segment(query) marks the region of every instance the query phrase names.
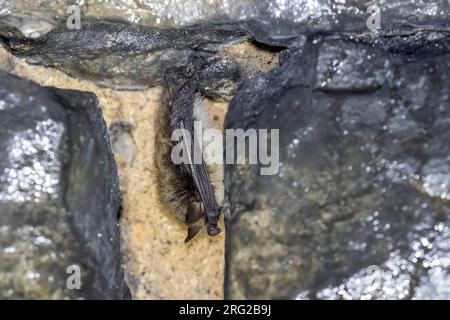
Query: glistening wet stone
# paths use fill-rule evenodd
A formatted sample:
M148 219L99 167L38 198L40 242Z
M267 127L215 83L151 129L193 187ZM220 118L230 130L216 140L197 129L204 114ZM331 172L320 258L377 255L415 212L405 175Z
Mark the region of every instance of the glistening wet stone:
M449 26L448 13L450 9L447 0L382 0L374 2L331 0L215 0L191 1L187 7L184 0L169 0L164 2L157 0L141 0L130 4L125 1L116 1L110 4L100 3L95 6L87 4L86 8L82 8L87 15L102 16L102 10L107 10L117 17L133 22L149 26L160 26L170 28L194 24L203 22L226 21L251 23L249 27L254 35L263 42L278 43L286 43L297 37L299 33L305 33L345 31L353 32L368 31L367 25L374 13L369 9L374 4L378 6L380 14L380 29L388 30L400 24L431 26ZM139 6L137 10L132 6Z
M124 23L103 21L85 21L82 28L71 30L63 23L46 35L45 39L33 40L23 39L14 35L3 35L5 42L13 53L26 58L28 62L38 64L55 67L74 77L95 81L98 85L124 89L141 89L161 84L164 73L168 68L186 65L193 55L199 55L211 59L211 64L218 64L217 58L212 55L234 44L247 40L251 37L236 24L206 24L178 29L163 29L142 27ZM221 59L220 66L214 69L214 77L208 76L209 83L219 83L224 79L236 82L251 71L251 66L247 64L239 64L231 59ZM217 92L216 96L230 95L227 85L204 88L207 95L213 89L212 96ZM205 76L213 73L209 72Z
M227 221L227 260L226 297L234 299L415 299L450 299L450 258L449 251L450 185L448 179L450 168L450 63L448 46L436 46L436 41L448 45L448 34L429 32L420 37L416 35L390 38L362 36L358 39L331 37L312 39L284 53L281 67L243 83L232 101L224 128L280 129L280 170L275 176L260 176L259 166L239 165L226 167Z
M322 31L368 31L367 22L374 12L369 10L371 5L375 4L379 7L380 15L380 28L386 30L399 24L428 25L448 24L448 13L450 8L447 0L381 0L374 2L331 0L297 0L293 1L277 0L201 0L197 1L173 0L138 0L134 1L118 0L103 1L91 0L80 1L76 0L26 0L22 1L6 0L0 0L0 15L19 15L23 14L32 15L53 23L64 22L70 16L66 9L71 5L79 5L82 19L93 17L101 19L118 19L135 24L151 27L170 28L180 27L205 22L232 22L252 21L250 28L260 38L272 42L284 42L296 37L300 33L308 33Z
M125 288L122 277L119 236L117 217L121 201L116 166L111 152L104 122L95 96L89 93L41 87L0 70L0 147L3 151L0 155L0 264L0 297L5 298L60 299L65 298L119 299L124 297ZM80 271L80 290L77 290L76 271Z

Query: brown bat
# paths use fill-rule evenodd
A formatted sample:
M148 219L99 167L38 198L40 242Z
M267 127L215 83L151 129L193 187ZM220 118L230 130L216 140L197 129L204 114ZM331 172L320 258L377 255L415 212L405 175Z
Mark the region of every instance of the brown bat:
M209 155L198 149L198 145L194 143L194 139L203 139L203 137L196 137L194 130L194 121L201 121L203 129L211 127L209 115L202 105L202 98L197 88L198 79L203 63L202 58L194 58L192 63L186 67L172 69L167 72L164 81L161 105L158 112L156 127L157 131L156 138L156 165L158 172L158 179L160 198L170 209L175 216L188 226L188 234L184 242L190 241L200 230L206 224L208 235L214 236L222 232L218 225L218 221L220 214L220 205L223 200L223 165L206 165L205 160ZM182 143L184 148L187 152L188 163L176 165L171 158L172 149L178 143ZM184 134L179 141L171 141L172 132L183 129ZM202 155L200 163L195 163L194 156L197 151Z

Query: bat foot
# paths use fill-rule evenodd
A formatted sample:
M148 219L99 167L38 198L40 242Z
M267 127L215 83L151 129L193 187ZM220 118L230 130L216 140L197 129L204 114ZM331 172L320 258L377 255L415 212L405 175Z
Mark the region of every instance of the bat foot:
M208 225L207 230L208 235L211 236L215 236L219 234L222 230L216 225Z

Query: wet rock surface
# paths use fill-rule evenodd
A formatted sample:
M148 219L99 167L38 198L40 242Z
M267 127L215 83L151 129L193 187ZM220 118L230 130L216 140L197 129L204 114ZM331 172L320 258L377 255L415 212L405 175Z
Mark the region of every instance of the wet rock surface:
M71 5L78 5L83 17L96 17L102 19L118 19L145 26L171 28L212 21L252 21L252 29L262 37L276 41L283 41L292 37L296 37L299 32L337 31L357 31L366 30L367 20L372 13L368 11L369 6L375 4L380 8L382 29L388 29L400 23L419 24L423 25L448 23L449 3L444 0L398 0L394 1L382 0L371 2L332 0L305 0L291 1L269 0L202 0L198 1L170 0L165 1L155 0L139 0L135 1L113 0L106 1L88 0L59 0L51 1L45 0L29 1L0 0L0 15L7 15L30 14L55 23L59 21L66 20L69 15L66 8Z
M42 39L35 41L26 40L13 36L4 36L7 44L15 54L26 58L30 62L55 67L72 76L95 81L101 85L125 89L141 89L161 84L164 73L168 68L186 65L193 55L201 55L207 58L214 59L213 54L233 44L247 40L249 36L235 24L210 24L188 27L181 29L162 29L141 27L117 22L90 21L83 23L83 28L71 30L64 24L57 27ZM219 67L215 68L214 78L219 80L226 79L236 82L245 74L250 65L240 65L230 59L222 59ZM205 75L212 79L211 72Z
M357 40L334 38L315 39L285 53L282 67L248 81L241 86L231 103L224 128L280 129L280 170L276 176L260 176L259 166L227 166L225 179L229 214L227 218L227 260L226 297L236 299L417 299L446 299L450 298L449 231L450 203L448 178L450 170L449 48L428 44L440 38L448 45L448 33L433 34L429 33L418 42L416 38ZM408 43L414 44L416 49L408 51Z
M208 67L201 71L200 89L204 95L216 100L230 100L239 83L257 73L274 67L277 63L265 64L260 55L253 56L251 50L246 54L239 53L239 48L252 48L257 47L250 42L250 35L236 24L205 24L177 29L166 29L142 27L119 22L93 20L84 23L81 30L70 30L63 24L50 31L46 36L38 40L25 39L14 31L4 28L0 35L9 49L16 55L26 58L29 63L53 67L75 77L92 81L101 86L124 90L140 90L160 85L167 69L186 65L194 56L206 58ZM0 21L6 23L13 18L7 16ZM271 60L276 61L274 50Z
M176 28L208 22L229 22L238 23L259 41L274 45L292 45L299 33L336 32L366 32L370 26L385 32L403 25L449 29L448 19L449 3L444 0L399 0L395 1L385 0L370 2L331 0L307 0L289 1L267 0L216 0L192 1L174 0L165 1L151 0L125 1L121 0L99 1L93 0L23 1L19 2L7 0L2 0L1 5L0 16L11 16L7 24L24 36L31 39L45 35L49 30L61 23L65 23L73 11L66 11L72 5L77 5L80 11L82 21L94 18L105 20L113 19L148 27L167 28Z
M28 5L5 4L4 15L0 15L0 35L14 54L27 58L29 63L54 67L74 77L93 81L100 85L120 89L142 89L160 85L165 71L169 68L186 65L193 55L201 55L210 58L211 68L205 71L204 77L215 83L204 87L203 93L211 98L230 100L240 81L254 75L260 71L258 66L221 54L234 44L251 39L279 49L296 45L304 35L314 35L319 33L354 34L357 38L358 34L401 36L423 30L450 31L446 13L450 9L445 1L382 1L378 3L380 23L379 31L369 30L372 11L368 12L369 4L360 4L353 2L304 0L283 3L275 1L245 1L239 5L228 1L198 2L189 6L177 6L178 1L170 1L163 4L119 1L95 2L60 1L49 8L43 5L41 10ZM180 15L187 14L188 19L193 16L187 10L199 11L201 15L191 20L179 20L173 23L157 23L158 18L151 22L136 24L140 19L131 19L132 24L128 23L130 15L136 18L136 14L158 14L160 5L170 7L174 5ZM68 28L64 11L71 4L78 4L83 13L79 30ZM169 11L161 10L170 18L175 18ZM110 16L101 13L102 6Z
M0 146L3 151L0 155L0 261L0 298L62 299L67 298L108 299L122 299L126 292L122 276L119 236L117 217L121 200L116 166L111 152L104 122L95 96L89 93L41 87L0 70ZM81 288L77 290L76 280L72 276L75 269L80 271Z
M204 77L213 85L204 84L204 94L214 99L230 100L240 81L254 75L260 71L258 66L221 54L231 45L251 38L268 45L277 46L279 51L284 47L290 47L299 42L304 35L327 33L378 35L402 36L422 30L449 31L449 26L446 13L449 9L446 1L382 1L378 3L380 22L379 34L370 32L368 22L372 13L367 11L370 5L354 2L301 0L289 2L267 1L245 1L239 4L232 1L202 1L193 3L189 6L182 5L176 0L162 3L143 0L135 2L115 1L73 1L61 0L49 5L42 1L32 4L26 2L22 5L5 1L3 13L0 17L0 34L14 54L27 58L28 62L57 68L74 77L93 81L100 85L120 89L143 89L159 85L167 68L184 66L194 55L207 56L211 61L211 68L205 71ZM80 29L69 29L66 22L69 15L64 11L72 4L78 5L82 13ZM147 16L155 17L148 21Z

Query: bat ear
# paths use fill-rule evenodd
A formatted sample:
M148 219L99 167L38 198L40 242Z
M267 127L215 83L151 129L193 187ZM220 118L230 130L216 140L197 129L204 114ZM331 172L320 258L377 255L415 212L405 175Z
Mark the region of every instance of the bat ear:
M193 226L189 226L188 229L188 235L186 239L185 238L185 243L187 243L195 237L200 230L201 228L201 226L195 225Z
M204 208L201 202L197 201L190 201L188 205L186 218L185 222L188 224L193 224L199 221L204 215Z

